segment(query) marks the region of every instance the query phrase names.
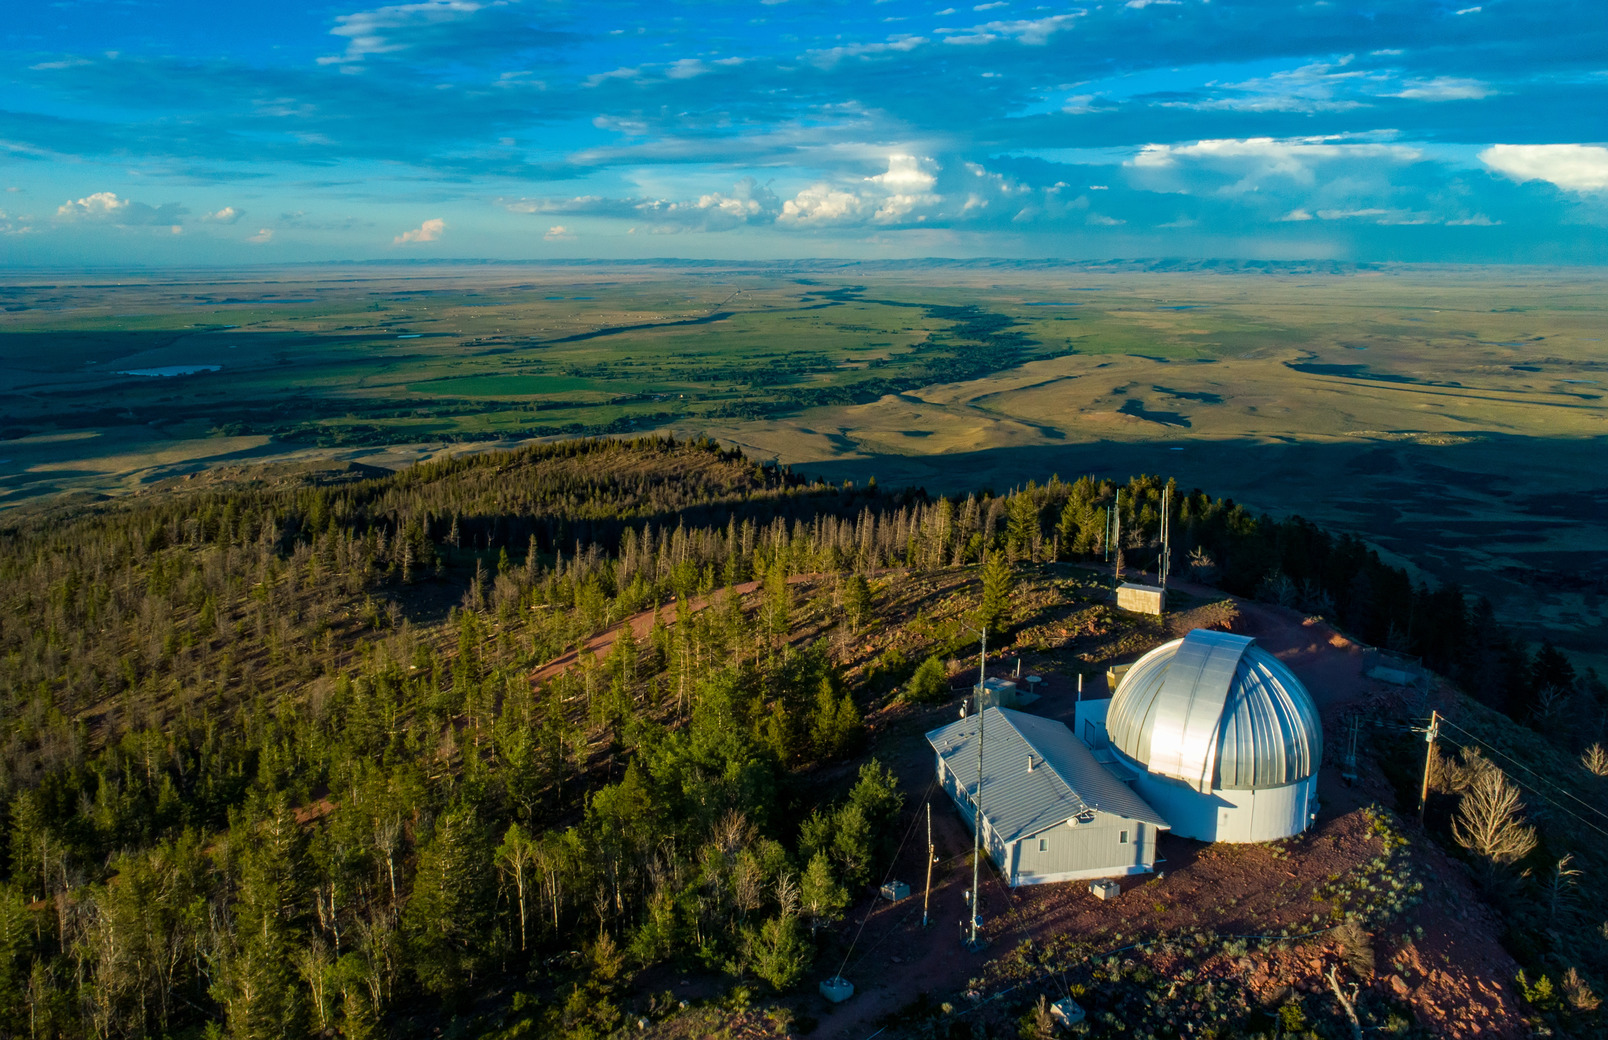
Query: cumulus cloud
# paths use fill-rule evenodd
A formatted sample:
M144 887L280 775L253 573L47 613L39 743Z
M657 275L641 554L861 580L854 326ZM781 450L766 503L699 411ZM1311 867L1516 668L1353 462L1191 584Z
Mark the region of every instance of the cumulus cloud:
M577 237L565 225L552 225L543 236L546 241L562 241L573 240Z
M230 225L236 223L245 212L232 206L226 206L216 211L203 214L201 218L202 222Z
M248 238L246 241L257 244L264 244L272 240L274 236L274 230L269 228L260 228L256 233Z
M402 232L393 239L393 244L420 243L432 242L438 240L446 228L446 222L440 218L426 219L418 228Z
M1536 180L1547 181L1562 189L1577 193L1593 193L1608 190L1608 147L1574 144L1524 145L1496 144L1480 152L1478 158L1489 168L1521 183Z
M116 226L174 226L189 211L175 202L155 207L120 197L114 192L102 191L74 200L68 200L58 207L56 214L58 221L108 224Z
M859 195L824 184L815 184L801 191L794 198L785 201L779 220L782 224L800 226L819 226L846 223L858 218L863 213L863 204Z
M935 164L930 158L921 158L904 154L895 154L888 157L887 172L866 178L867 183L888 194L877 203L873 216L874 220L885 223L903 220L913 214L917 208L931 206L939 202L939 197L930 190L936 185Z

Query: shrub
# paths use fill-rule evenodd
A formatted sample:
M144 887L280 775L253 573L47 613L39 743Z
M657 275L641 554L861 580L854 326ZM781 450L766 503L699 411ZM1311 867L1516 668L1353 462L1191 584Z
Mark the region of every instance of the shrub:
M944 700L948 692L948 683L945 665L941 658L935 655L926 659L916 670L906 686L905 697L915 703L934 703Z

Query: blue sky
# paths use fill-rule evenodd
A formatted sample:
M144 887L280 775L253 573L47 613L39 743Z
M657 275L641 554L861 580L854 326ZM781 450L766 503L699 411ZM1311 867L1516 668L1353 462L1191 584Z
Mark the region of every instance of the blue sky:
M15 0L0 25L0 264L213 264L421 257L1063 257L1212 256L1461 262L1608 263L1608 3L1456 0L1448 3L1137 0L1086 4L849 2L564 3L541 0L439 0L383 6L238 0Z

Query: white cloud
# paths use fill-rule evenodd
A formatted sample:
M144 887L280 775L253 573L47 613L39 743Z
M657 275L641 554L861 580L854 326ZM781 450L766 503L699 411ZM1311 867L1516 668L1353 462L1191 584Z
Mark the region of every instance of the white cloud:
M232 206L226 206L221 209L211 213L204 214L201 218L203 222L223 224L235 224L244 213Z
M548 241L563 241L574 240L576 236L565 225L555 225L550 227L543 237Z
M845 58L891 53L909 52L928 42L926 38L918 36L901 36L884 42L845 45L807 51L805 57L818 66L825 68L832 66Z
M1096 226L1119 226L1125 224L1125 220L1096 213L1090 213L1087 218L1087 223Z
M888 157L888 171L868 178L867 182L889 194L879 202L872 218L880 222L900 221L909 216L918 208L935 205L941 198L930 191L936 184L936 175L926 167L937 168L933 160L904 154L895 154ZM917 215L917 220L923 220L925 216Z
M399 37L398 30L413 30L431 27L462 20L473 15L485 5L465 0L427 0L427 2L389 6L335 17L337 26L330 33L347 38L347 49L343 56L325 56L317 59L319 65L359 61L369 55L393 53L406 49L407 45Z
M101 223L119 226L173 226L188 211L174 202L155 207L120 197L114 192L102 191L74 200L68 200L58 207L56 216L59 221Z
M4 211L0 209L0 235L23 234L31 232L32 228L23 222L24 218L15 218L10 216Z
M1382 73L1349 68L1353 56L1347 55L1332 63L1311 63L1292 69L1275 72L1267 76L1224 85L1220 88L1231 93L1202 100L1163 101L1161 106L1197 109L1263 112L1276 111L1316 112L1321 111L1343 111L1361 107L1362 103L1352 98L1338 96L1345 91L1355 91L1361 83L1368 81L1383 82L1388 78Z
M446 227L446 222L440 218L432 218L424 221L419 228L406 231L396 236L392 244L418 243L433 242L440 238Z
M1416 148L1403 145L1346 141L1333 137L1308 137L1288 139L1262 138L1204 140L1188 145L1146 145L1124 165L1142 169L1162 169L1177 166L1180 159L1232 166L1252 165L1261 175L1281 175L1304 181L1312 180L1311 167L1319 162L1346 159L1383 159L1405 162L1417 160L1421 154Z
M274 229L262 228L246 240L250 243L263 244L271 241L274 236Z
M1293 210L1278 219L1281 222L1300 222L1313 220L1313 216L1308 210L1299 208Z
M1482 99L1496 92L1486 84L1474 79L1441 76L1426 80L1410 80L1402 91L1387 96L1419 100L1440 101Z
M888 157L888 170L884 173L868 177L867 181L891 192L927 192L936 184L936 176L923 167L934 163L931 159L902 154L895 154Z
M1503 221L1494 220L1483 214L1475 214L1469 217L1447 221L1445 225L1451 227L1462 226L1499 226Z
M57 216L66 219L86 218L91 219L111 219L126 211L130 203L111 192L98 192L74 201L70 200L58 207Z
M1392 226L1399 225L1421 225L1438 222L1426 214L1403 210L1374 207L1363 207L1350 209L1318 209L1317 214L1318 218L1325 221L1342 220L1364 220L1380 225Z
M1075 18L1082 16L1082 12L1026 20L994 21L962 30L952 29L940 29L936 31L947 36L945 43L967 45L993 43L1003 38L1010 39L1023 44L1036 46L1046 44L1050 36L1069 26Z
M1565 190L1581 193L1608 191L1608 147L1579 144L1519 145L1496 144L1479 153L1478 158L1488 167L1516 181L1544 180Z
M778 219L780 223L807 226L827 225L845 222L859 216L862 211L862 201L858 195L837 189L825 184L817 184L800 191L793 199L784 201L782 212Z

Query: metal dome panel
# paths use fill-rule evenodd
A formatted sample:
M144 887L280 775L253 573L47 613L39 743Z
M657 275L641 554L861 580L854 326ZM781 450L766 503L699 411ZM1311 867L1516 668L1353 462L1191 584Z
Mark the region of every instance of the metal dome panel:
M1314 774L1321 760L1321 723L1309 693L1284 664L1247 637L1207 630L1195 630L1146 654L1130 668L1111 701L1106 722L1109 739L1119 751L1151 772L1183 780L1199 791L1269 788L1294 783Z

